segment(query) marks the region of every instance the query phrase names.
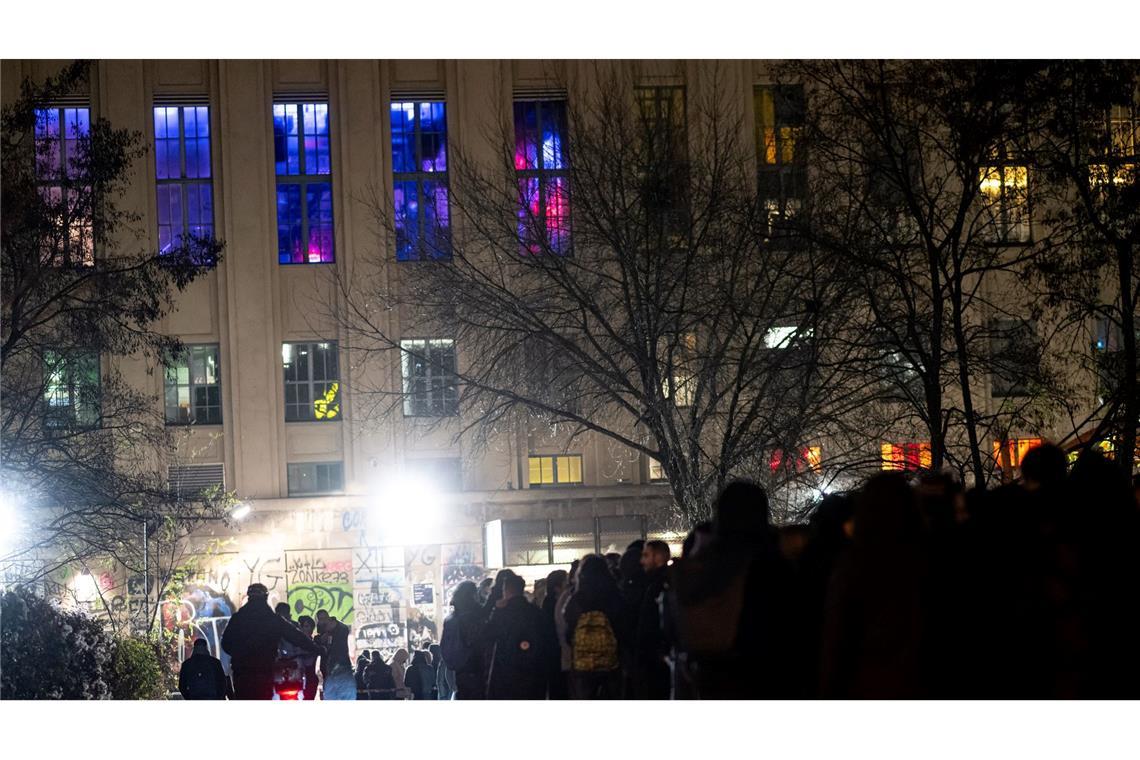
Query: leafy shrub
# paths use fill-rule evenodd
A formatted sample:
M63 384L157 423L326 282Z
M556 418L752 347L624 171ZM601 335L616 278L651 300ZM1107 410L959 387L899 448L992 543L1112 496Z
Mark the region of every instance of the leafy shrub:
M112 656L115 648L113 640L100 622L84 612L68 611L26 589L6 591L0 599L0 699L106 699L112 697L108 679Z
M122 637L116 643L111 661L110 674L110 687L113 698L119 700L146 699L162 699L165 695L165 675L158 652L154 644L142 639Z

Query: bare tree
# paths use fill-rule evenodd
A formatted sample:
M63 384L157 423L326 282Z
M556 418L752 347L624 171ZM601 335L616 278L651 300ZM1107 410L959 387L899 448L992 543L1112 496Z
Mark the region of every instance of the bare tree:
M3 322L0 334L0 433L3 447L0 471L6 496L19 500L26 527L19 543L1 562L9 576L28 582L48 577L60 567L110 557L146 576L149 563L143 561L149 542L142 537L164 525L169 514L179 514L179 532L188 532L199 518L217 516L228 498L187 499L170 493L164 466L176 461L174 440L166 427L159 400L124 381L118 365L128 357L143 357L157 365L181 351L181 342L157 329L179 290L214 267L221 254L219 241L191 236L160 257L144 246L137 215L116 205L132 163L142 154L141 137L88 117L86 109L59 108L58 103L86 82L91 65L80 61L43 84L24 81L20 99L3 109L2 286Z
M1054 328L1038 322L1040 307L1018 283L1019 275L1050 243L1030 219L1034 175L1024 152L1033 132L1034 109L1028 97L1039 67L1015 62L869 61L797 61L781 66L780 78L807 87L809 106L805 136L812 158L806 210L798 219L803 235L841 261L850 285L858 292L862 351L869 373L881 379L883 404L866 406L865 415L882 409L884 426L920 431L930 443L930 469L953 466L985 484L997 463L984 444L987 436L1000 440L1019 424L1037 428L1050 416L1056 376L1045 349ZM987 386L993 389L994 405L986 404Z
M1035 158L1044 170L1050 204L1046 216L1059 241L1056 251L1041 261L1039 270L1048 300L1074 328L1073 363L1088 370L1099 381L1096 393L1100 403L1087 421L1094 423L1084 442L1087 446L1107 437L1116 443L1116 461L1129 474L1135 468L1140 407L1137 344L1140 273L1135 262L1140 242L1140 183L1136 179L1140 158L1140 107L1137 94L1140 66L1134 61L1051 62L1044 80L1044 124Z
M638 87L633 77L596 68L590 77L571 83L566 101L520 102L475 144L447 145L447 210L435 209L433 223L418 228L386 192L374 192L370 204L383 234L373 259L340 282L342 324L357 366L376 361L394 375L397 356L407 382L394 388L383 381L355 387L358 417L375 419L430 398L440 401L428 414L460 414L454 430L478 447L513 431L536 428L566 432L569 440L589 432L659 462L671 486L678 517L687 523L709 515L710 496L734 474L783 481L820 475L800 465L805 447L847 432L840 421L858 406L858 381L844 361L847 288L837 278L832 256L781 233L757 191L755 151L726 83L715 71L697 92L678 87ZM403 339L433 336L454 340L459 360L447 346ZM392 237L400 255L419 260L389 264ZM418 163L438 145L411 145Z

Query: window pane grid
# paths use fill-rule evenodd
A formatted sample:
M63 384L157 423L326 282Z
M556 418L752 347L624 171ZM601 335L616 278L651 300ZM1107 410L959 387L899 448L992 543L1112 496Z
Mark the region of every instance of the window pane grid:
M286 421L332 421L340 418L340 387L337 352L337 344L333 342L314 342L310 343L284 343L282 352Z
M86 351L47 350L44 354L44 425L49 428L60 429L76 427L87 428L97 426L100 414L100 362L98 353Z
M519 185L518 232L523 254L537 254L548 250L562 255L570 251L568 163L565 151L566 102L562 100L543 101L517 101L514 106L515 132L515 152L514 163Z
M155 106L154 113L156 183L157 187L157 211L160 254L167 254L183 244L185 235L204 237L213 236L213 224L211 154L208 106Z
M343 493L343 462L327 462L325 463L290 463L287 467L288 496L298 496Z
M412 339L401 341L401 366L404 390L404 415L436 417L458 414L458 392L454 341L450 339Z
M529 486L534 487L578 484L582 484L582 455L531 455L528 460Z
M166 423L171 425L184 424L222 424L219 350L217 345L192 345L165 370L165 403Z
M43 262L51 266L93 266L94 260L90 188L76 183L82 169L86 141L90 135L90 113L88 108L53 108L35 109L34 143L35 147L35 171L41 199L45 206L45 215L52 220L52 228L43 243Z
M331 172L331 150L328 103L275 103L273 108L275 167L277 182L278 251L280 264L331 263L335 261Z
M390 109L397 260L402 261L450 257L450 229L447 169L447 139L445 103L438 101L401 101L392 103Z

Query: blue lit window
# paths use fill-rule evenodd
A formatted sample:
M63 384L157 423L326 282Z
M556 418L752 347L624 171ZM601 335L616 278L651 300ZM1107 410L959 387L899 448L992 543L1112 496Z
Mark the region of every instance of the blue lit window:
M328 103L276 103L273 107L275 161L277 180L277 213L279 264L330 263L334 261L334 247Z
M182 245L184 236L204 238L213 236L213 216L209 106L155 106L154 111L155 153L159 254L167 254Z
M408 102L391 103L391 120L397 260L402 261L450 257L449 211L448 199L446 114L444 102Z
M36 109L34 134L36 179L46 218L53 221L41 242L43 262L50 266L90 266L94 264L92 218L92 188L84 183L87 142L90 136L90 112L88 108L51 107Z
M546 251L562 254L568 253L570 249L567 161L565 146L566 122L566 103L562 100L520 101L514 104L515 144L514 167L518 176L519 192L518 228L523 253L536 254Z

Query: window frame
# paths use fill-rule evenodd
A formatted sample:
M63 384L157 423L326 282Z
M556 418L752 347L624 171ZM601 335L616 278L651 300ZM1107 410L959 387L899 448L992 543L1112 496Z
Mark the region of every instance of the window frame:
M529 488L543 488L576 487L584 485L583 455L567 453L557 454L533 454L528 454L527 480ZM579 479L575 480L559 481L558 459L576 459ZM548 483L541 482L542 476L543 460L550 460L550 468L552 481ZM532 480L533 460L539 460L539 473L540 481L536 483Z
M406 338L400 340L401 389L403 397L403 417L408 418L440 418L459 416L458 369L458 351L453 338ZM444 347L432 345L446 343L450 345L451 361L450 370L442 366L433 355ZM425 400L416 402L417 392L411 389L410 382L422 378L427 389L421 392L426 394ZM433 400L436 392L433 386L437 375L442 375L439 393L443 395L439 405L442 413L435 413ZM422 361L427 373L421 378L415 378L409 372L412 361ZM408 344L423 344L421 352L417 354L417 348Z
M222 403L222 383L220 353L220 343L207 343L203 344L185 344L182 356L172 357L170 361L176 362L185 357L189 383L184 384L176 382L170 384L170 373L179 368L168 363L164 369L164 407L165 425L170 426L203 425L222 425L224 420L224 411ZM192 352L199 349L213 349L214 370L217 381L213 383L194 383ZM172 387L176 389L186 387L189 391L189 420L171 420L169 413L172 407L167 402L167 395ZM207 410L205 422L197 420L199 406L196 402L196 389L205 388L208 397L210 388L216 388L218 404L207 403L201 407ZM217 407L217 420L210 420L208 410ZM203 361L208 361L208 357L203 357Z
M336 460L334 461L304 462L287 462L286 480L287 480L287 498L302 498L329 495L341 495L345 493L344 460ZM314 482L319 483L321 467L334 467L339 468L339 488L335 489L307 491L302 492L294 489L294 480L291 476L296 468L313 467Z
M90 105L46 104L34 109L33 146L33 173L38 191L43 199L45 192L50 196L53 190L58 190L59 200L43 200L44 203L59 203L67 208L66 227L66 238L62 243L62 252L53 248L49 253L50 259L41 253L43 265L55 268L80 267L84 268L96 266L94 219L90 216L79 218L79 224L73 216L71 196L87 193L89 202L92 189L74 182L70 168L72 158L70 144L78 153L78 147L84 139L90 139L92 120ZM54 111L58 132L57 136L45 138L55 145L55 154L58 158L58 166L51 166L52 176L44 176L41 167L42 146L46 139L39 135L41 115ZM67 112L83 112L86 117L86 133L77 133L73 139L67 136ZM76 239L75 229L80 231L79 241L83 251L81 259L74 261L71 251Z
M82 430L93 430L101 427L102 415L102 358L100 352L81 348L47 348L42 357L41 368L43 375L43 391L40 401L42 405L42 424L45 429L51 431ZM52 398L55 394L51 377L61 366L66 375L61 385L66 386L67 406L52 404ZM93 419L82 422L77 407L85 390L91 396L90 401L93 408ZM92 362L95 381L93 386L84 384L76 375L83 370L74 365L81 361ZM49 368L49 355L58 357L54 370ZM59 414L66 407L67 413Z
M342 392L343 388L339 370L339 346L336 340L313 340L309 341L282 341L282 371L285 413L285 423L328 423L339 422L342 417ZM315 363L311 354L307 362L307 378L299 380L288 380L285 358L285 349L288 345L297 350L303 346L313 352L313 347L331 347L334 352L335 378L314 379ZM309 399L305 402L289 401L289 386L308 388ZM325 398L326 408L334 404L335 410L331 416L317 417L317 402L318 398ZM311 411L312 417L290 418L290 407L295 408L306 408ZM328 386L334 386L333 399L328 399ZM318 397L317 390L319 384L327 387Z
M547 251L563 256L572 254L572 237L569 195L569 179L567 98L515 98L513 105L515 140L515 175L519 190L518 226L521 255L540 255ZM554 161L561 165L547 169L543 138L546 114L554 110L554 124L558 131L555 138L557 145ZM526 124L520 124L520 109L533 108L536 133L535 166L530 167L528 161ZM552 228L551 223L552 218L547 216L549 191L552 184L556 188L555 197L561 197L563 215L554 218L556 226ZM529 212L528 196L524 189L524 182L535 182L539 212L537 216ZM556 246L555 237L560 241Z
M333 115L327 97L323 100L307 99L294 99L284 96L274 100L271 107L275 172L275 207L277 234L278 265L283 266L332 264L336 262L334 185L333 180ZM301 260L297 262L294 252L288 252L291 261L282 260L282 226L281 213L283 188L297 187L300 216L299 238L302 250ZM329 250L327 260L323 252L318 251L319 260L312 260L310 250L312 212L309 201L310 188L319 188L327 185L329 226L328 233ZM296 173L288 173L289 158L288 143L292 137L287 129L283 134L286 145L284 156L285 174L279 171L280 161L277 157L278 131L278 107L285 109L281 118L288 119L290 106L296 109L297 134L295 138L298 146ZM322 135L319 130L311 134L305 131L305 106L317 107L323 106L325 110L326 134ZM322 174L320 170L321 143L322 139L327 147L328 170ZM310 155L316 166L316 172L309 172ZM313 151L308 150L307 143L310 136L313 141ZM318 122L314 112L314 125Z
M396 226L394 233L396 262L451 260L451 244L448 121L448 109L446 98L401 98L395 95L389 102L390 154L392 158L392 201ZM442 135L441 139L444 168L440 171L434 169L434 158L432 171L424 170L422 117L421 110L424 105L441 107ZM412 104L413 115L411 135L414 171L396 170L396 131L392 122L397 108L403 109ZM407 222L403 223L404 236L407 241L407 251L402 250L399 220L406 214L397 203L396 191L398 186L405 183L414 183L416 192L416 234L414 238L407 238ZM440 226L438 235L432 234L431 239L442 246L442 250L430 250L427 243L428 237L425 226L426 213L424 200L429 197L424 190L427 183L442 185L444 197L443 212L435 204L436 198L432 198L433 220L446 220L446 224Z
M213 237L216 226L213 186L213 161L214 157L212 111L208 103L173 104L160 102L152 105L152 135L155 153L155 191L156 211L155 220L157 227L159 255L163 256L161 213L163 188L179 187L179 233L173 233L175 225L171 224L170 248L174 249L185 243L185 238L192 234L202 237ZM186 146L187 142L185 112L188 108L205 109L205 123L207 127L205 138L207 157L205 164L207 172L205 177L200 176L192 177L187 175ZM159 139L157 125L159 110L177 110L177 134L179 177L160 177L158 153ZM190 205L188 188L197 188L200 205L203 188L207 192L209 208L208 230L194 233L190 229ZM207 227L199 221L199 228ZM169 137L163 139L169 141Z
M1031 245L1033 240L1032 209L1030 187L1030 167L1028 163L1004 156L1004 150L1000 157L979 167L979 193L983 199L985 213L989 215L990 229L986 236L990 245L1007 246ZM1014 183L1007 181L1007 172L1012 171L1023 171L1025 179L1023 200L1019 203L1010 189ZM993 183L993 173L997 173L996 185L999 191L996 196L986 190L987 183ZM1013 211L1016 207L1023 209L1020 220L1014 220ZM1012 234L1020 229L1017 235Z
M802 210L806 198L807 180L807 157L801 140L806 124L807 97L803 84L780 85L768 83L753 84L752 106L754 126L753 131L757 162L757 194L766 214L769 235L774 235ZM799 101L799 119L782 120L780 105L794 99ZM766 94L770 102L772 114L771 125L766 122L763 100ZM769 184L775 185L776 193L770 192ZM771 129L771 141L765 131ZM791 158L787 158L788 151L789 139Z

